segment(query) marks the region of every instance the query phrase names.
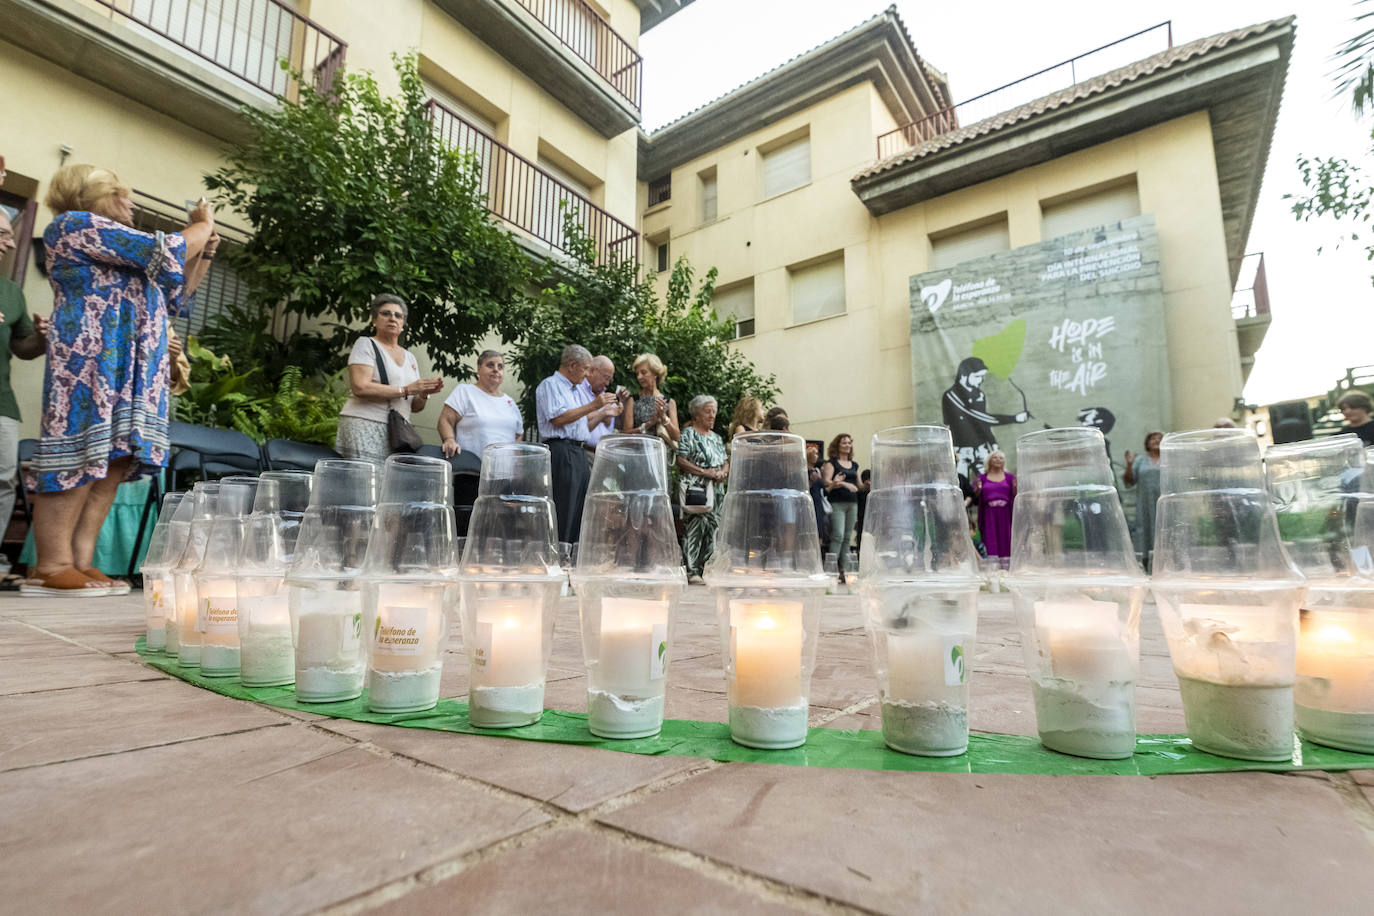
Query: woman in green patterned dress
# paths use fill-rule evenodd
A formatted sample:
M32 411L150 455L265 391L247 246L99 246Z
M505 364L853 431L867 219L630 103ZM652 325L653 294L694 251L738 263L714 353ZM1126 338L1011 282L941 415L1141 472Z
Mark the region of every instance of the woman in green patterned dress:
M686 520L683 550L690 585L701 582L705 565L712 555L719 516L718 512L723 496L723 485L728 475L728 460L724 442L713 429L718 409L716 400L708 395L699 395L691 401L689 407L690 423L681 430L677 451L677 467L685 482L683 511Z

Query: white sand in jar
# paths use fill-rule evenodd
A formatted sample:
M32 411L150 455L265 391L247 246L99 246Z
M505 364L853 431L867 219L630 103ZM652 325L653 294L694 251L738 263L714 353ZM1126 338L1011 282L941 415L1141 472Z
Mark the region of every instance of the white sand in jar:
M1098 759L1120 759L1130 757L1135 749L1134 681L1084 685L1076 681L1058 678L1032 682L1039 735L1043 745L1049 749L1072 755Z
M175 657L179 655L178 627L174 621L164 626L164 646L163 650L167 655Z
M729 706L729 722L732 740L744 746L766 749L781 749L801 746L806 741L809 704L803 703L795 706L767 708L752 706Z
M966 752L968 743L967 708L948 703L936 701L918 703L896 700L885 700L882 705L882 731L885 743L893 749L903 753L925 756L955 756Z
M178 664L184 667L196 667L200 665L201 647L200 643L188 644L183 641L178 648Z
M469 721L474 727L501 728L518 727L534 723L542 717L545 685L543 680L528 685L509 687L493 687L473 686L469 693Z
M295 689L298 701L312 703L335 702L353 699L362 695L367 666L360 659L354 666L343 668L336 668L324 666L297 667L295 673Z
M656 734L661 730L664 711L664 699L663 695L635 698L618 696L612 693L591 688L588 692L588 722L590 731L596 736L615 739L641 738Z
M426 710L436 705L439 694L442 667L442 662L424 670L399 672L370 670L368 710L381 713L400 713Z
M204 677L226 677L238 675L240 667L240 648L236 646L229 646L213 644L205 644L201 646L200 656L201 672Z
M1226 685L1179 676L1179 682L1188 734L1195 747L1213 754L1244 759L1277 761L1291 759L1294 746L1294 706L1292 686Z
M278 686L290 684L294 679L294 654L290 627L257 628L241 636L240 679L245 686L256 687Z
M1325 746L1374 755L1374 713L1342 713L1296 705L1295 710L1296 725L1305 739Z
M166 647L166 627L148 625L146 632L146 648L150 651L164 651Z

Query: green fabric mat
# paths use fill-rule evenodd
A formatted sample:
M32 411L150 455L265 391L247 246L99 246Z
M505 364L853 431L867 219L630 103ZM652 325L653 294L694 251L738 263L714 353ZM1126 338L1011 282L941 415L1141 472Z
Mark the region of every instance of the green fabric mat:
M1374 756L1316 746L1295 737L1294 757L1289 762L1255 762L1219 757L1194 749L1185 735L1140 735L1134 755L1126 760L1104 761L1073 757L1044 749L1036 737L973 732L967 753L958 757L936 758L905 755L886 748L878 731L811 728L805 746L789 750L759 750L732 743L726 723L666 719L658 737L612 741L591 735L584 714L547 709L538 723L515 729L481 729L468 724L466 702L441 698L435 709L419 713L380 714L367 711L365 698L335 703L300 703L291 687L247 688L233 678L207 678L196 668L182 668L174 658L148 651L141 636L135 647L147 663L171 675L222 695L276 707L376 724L586 746L637 754L700 757L723 762L742 761L831 768L970 773L1005 773L1051 775L1155 775L1259 770L1270 771L1374 769Z

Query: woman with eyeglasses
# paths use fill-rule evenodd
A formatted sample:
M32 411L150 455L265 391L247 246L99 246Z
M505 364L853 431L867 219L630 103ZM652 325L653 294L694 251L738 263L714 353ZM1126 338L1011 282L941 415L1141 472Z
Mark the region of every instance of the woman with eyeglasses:
M465 451L480 457L486 445L496 442L508 442L521 439L523 429L522 415L513 399L500 390L504 377L505 359L499 351L487 349L477 357L477 384L459 384L446 400L437 423L444 454L447 458Z
M442 378L421 379L417 359L399 343L409 309L401 296L380 293L371 302L373 337L360 337L350 354L348 369L351 396L341 409L335 448L343 457L383 464L391 451L388 440L388 411L394 409L408 421L413 411L424 410L429 395L442 390Z

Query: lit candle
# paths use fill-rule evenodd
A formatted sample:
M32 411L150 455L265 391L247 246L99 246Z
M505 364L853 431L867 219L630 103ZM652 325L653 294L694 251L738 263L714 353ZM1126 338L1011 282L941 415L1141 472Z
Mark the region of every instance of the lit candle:
M240 671L241 682L246 686L277 686L289 684L294 680L294 662L290 618L285 594L243 595L238 598L238 614L241 621L240 638L241 648Z
M665 600L653 600L622 598L604 598L601 603L601 623L598 658L592 676L593 688L621 695L643 696L655 691L654 683L663 681L666 661L669 602Z
M168 656L176 657L179 653L179 624L176 612L176 599L175 578L169 573L162 581L162 590L161 603L164 614L164 635L165 645L164 650Z
M738 599L730 601L731 633L735 680L731 704L738 707L791 708L805 703L801 688L803 635L801 602Z
M535 599L480 599L476 619L473 654L473 677L475 683L491 688L522 687L543 683L545 676L542 648L542 631L539 601Z
M1134 681L1136 668L1134 659L1127 647L1117 613L1117 603L1084 599L1080 601L1064 602L1036 601L1035 606L1037 635L1042 655L1047 652L1052 677L1081 682L1102 683Z
M332 702L355 698L361 694L366 668L362 647L362 593L354 590L291 588L291 594L296 607L295 652L297 698L305 702Z
M196 586L192 576L183 573L177 575L175 596L178 624L178 661L181 666L199 666L202 637L200 627Z
M160 576L146 575L144 585L146 608L146 648L151 651L161 650L165 649L166 639L165 611L163 605L163 580Z
M1365 753L1374 753L1374 610L1359 608L1316 608L1303 610L1297 657L1296 720L1305 738L1330 746Z
M202 635L201 658L202 675L210 676L227 676L238 673L240 656L235 586L233 580L201 579L197 583L197 625Z
M369 710L376 712L409 712L432 708L437 703L442 673L441 640L444 634L442 587L402 584L382 584L377 587L376 615L372 623L369 658Z

